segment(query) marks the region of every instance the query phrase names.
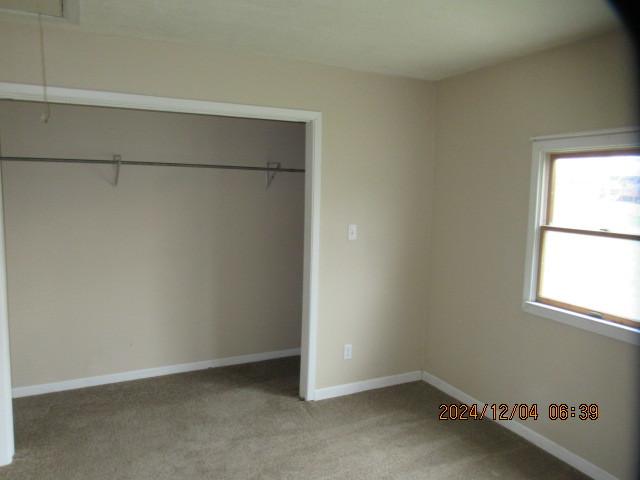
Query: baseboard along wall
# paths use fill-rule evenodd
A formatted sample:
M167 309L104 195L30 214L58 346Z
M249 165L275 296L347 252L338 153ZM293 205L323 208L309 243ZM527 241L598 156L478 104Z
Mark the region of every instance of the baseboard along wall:
M370 390L387 387L400 384L412 382L421 380L422 376L420 371L414 371L400 374L382 377L351 383L322 388L315 390L315 400L320 400L347 395Z
M413 371L405 373L377 378L351 383L322 388L315 391L315 400L322 400L400 384L422 380L449 395L462 403L483 405L485 404L434 375L424 371ZM519 422L512 420L508 421L498 421L497 424L509 430L585 474L597 480L618 480L614 476L592 463L546 437L538 433Z
M509 430L585 474L596 480L617 480L616 477L564 447L515 420L507 420L503 421L496 421L497 424ZM484 405L484 403L474 398L466 393L434 375L423 371L422 374L422 380L449 395L462 403Z
M13 388L13 397L17 398L120 382L219 367L242 364L299 355L300 348L236 356L204 361L137 370L44 384ZM483 405L485 404L436 376L424 371L413 371L404 373L317 389L314 396L315 400L323 400L421 380L444 392L462 403ZM513 420L497 421L497 424L511 431L585 474L597 480L617 480L616 477L601 468L519 422Z
M203 361L143 369L62 381L58 382L19 387L12 388L13 398L17 398L102 385L174 374L219 367L249 363L300 355L300 348L282 350L228 357Z

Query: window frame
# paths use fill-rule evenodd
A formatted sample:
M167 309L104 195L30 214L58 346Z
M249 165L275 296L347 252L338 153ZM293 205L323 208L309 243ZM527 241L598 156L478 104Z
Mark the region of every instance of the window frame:
M593 152L594 155L603 150L626 150L640 147L640 129L636 127L597 131L561 135L556 135L532 138L532 156L529 216L523 298L522 308L525 312L633 344L640 344L640 328L630 325L607 320L606 315L601 318L587 314L587 309L579 311L580 307L570 306L561 302L540 303L538 294L542 241L542 231L546 222L549 203L551 164L553 158L559 154Z

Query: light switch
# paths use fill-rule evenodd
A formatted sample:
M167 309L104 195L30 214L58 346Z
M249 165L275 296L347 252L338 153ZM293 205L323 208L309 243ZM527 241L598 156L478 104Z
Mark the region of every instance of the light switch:
M358 228L357 224L349 224L348 227L348 239L351 240L357 240L358 234Z

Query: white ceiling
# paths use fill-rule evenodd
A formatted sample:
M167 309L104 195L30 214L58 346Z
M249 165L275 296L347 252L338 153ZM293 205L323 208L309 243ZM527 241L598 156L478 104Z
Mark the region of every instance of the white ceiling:
M349 68L359 70L435 80L615 28L617 21L606 0L181 0L65 0L74 10L74 16L81 29L94 32L195 43L218 49L261 54Z

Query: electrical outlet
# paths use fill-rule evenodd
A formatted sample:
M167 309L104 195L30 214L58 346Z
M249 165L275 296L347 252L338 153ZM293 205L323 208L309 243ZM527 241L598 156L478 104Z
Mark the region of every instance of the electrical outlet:
M352 345L350 344L345 344L344 347L344 355L343 355L345 360L349 360L352 359Z

